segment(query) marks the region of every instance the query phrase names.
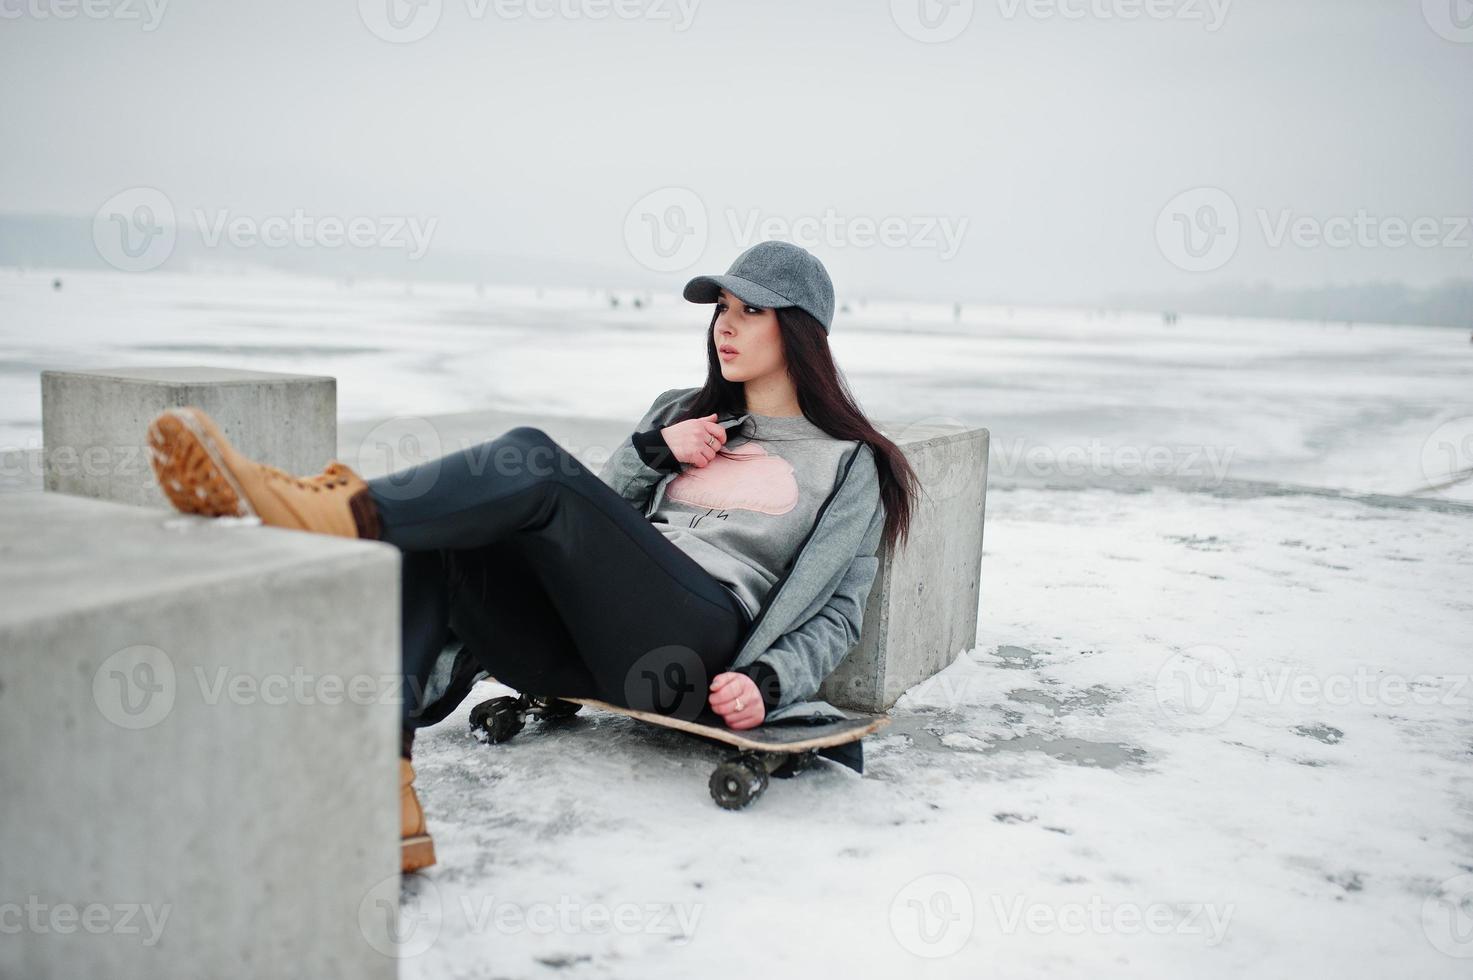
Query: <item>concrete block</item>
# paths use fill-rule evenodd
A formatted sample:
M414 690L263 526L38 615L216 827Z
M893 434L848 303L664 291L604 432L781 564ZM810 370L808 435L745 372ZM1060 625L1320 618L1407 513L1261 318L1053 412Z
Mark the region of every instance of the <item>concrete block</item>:
M912 519L910 542L896 553L882 548L879 568L866 608L860 642L822 685L819 696L840 707L873 712L886 710L909 688L935 674L976 643L989 443L989 430L939 422L900 426L876 423L883 433L900 447L920 478L923 493Z
M153 418L168 408L194 404L210 413L234 445L253 458L297 474L316 473L332 458L336 448L336 390L334 378L204 367L155 367L103 370L42 372L43 477L45 490L145 506L169 507L154 481L146 450L146 427Z
M398 553L387 545L183 516L62 495L34 493L0 496L0 921L0 976L26 978L273 976L392 978L396 967L392 920L398 897Z

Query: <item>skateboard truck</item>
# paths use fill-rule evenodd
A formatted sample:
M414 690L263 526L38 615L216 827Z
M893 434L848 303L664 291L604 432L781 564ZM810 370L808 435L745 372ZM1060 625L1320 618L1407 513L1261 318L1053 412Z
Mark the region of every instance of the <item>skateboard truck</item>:
M470 727L484 732L492 743L506 742L522 730L528 717L534 717L545 723L552 723L568 719L581 710L582 705L552 697L519 695L498 697L478 704L472 709L469 720Z

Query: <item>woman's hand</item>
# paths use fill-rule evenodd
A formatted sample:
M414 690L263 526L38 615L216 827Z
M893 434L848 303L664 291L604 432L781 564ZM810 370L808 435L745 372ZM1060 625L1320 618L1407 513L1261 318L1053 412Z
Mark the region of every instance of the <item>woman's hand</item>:
M755 682L744 673L726 672L716 676L710 686L709 705L723 720L728 727L734 730L743 730L759 726L765 718L765 707Z
M704 468L714 458L727 439L727 431L716 422L716 412L703 418L686 420L661 429L661 434L675 459L680 462Z

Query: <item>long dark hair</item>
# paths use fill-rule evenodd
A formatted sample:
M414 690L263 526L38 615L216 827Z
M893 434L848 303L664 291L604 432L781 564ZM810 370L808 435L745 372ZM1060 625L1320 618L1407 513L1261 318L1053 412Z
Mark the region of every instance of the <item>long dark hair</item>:
M885 514L882 546L893 548L907 538L919 480L901 450L871 424L857 404L833 358L827 334L818 320L796 306L776 309L788 372L793 381L802 414L811 422L835 439L865 442L873 449ZM707 334L707 374L705 383L685 418L700 418L716 412L719 417L746 413L744 383L726 381L721 371L713 332L718 314L714 312Z

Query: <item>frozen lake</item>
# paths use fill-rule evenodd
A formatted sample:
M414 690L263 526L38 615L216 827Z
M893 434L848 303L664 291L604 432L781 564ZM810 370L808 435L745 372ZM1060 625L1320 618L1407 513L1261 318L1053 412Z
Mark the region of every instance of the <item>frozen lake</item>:
M1407 495L1447 482L1449 472L1473 465L1473 345L1465 332L1447 329L1189 318L1168 328L1157 315L982 307L882 303L842 297L850 311L839 314L832 340L838 361L870 416L898 424L949 418L992 429L993 482L1168 476L1199 484L1231 477ZM704 311L674 296L617 293L617 309L605 291L336 282L295 277L194 277L65 272L58 291L51 274L0 269L0 448L40 446L40 369L201 363L336 376L343 420L495 409L636 420L659 390L698 383L704 375ZM1429 495L1473 501L1473 479Z
M490 684L416 744L421 790L441 864L405 885L403 976L675 977L818 973L853 976L1468 977L1473 957L1473 483L1473 350L1465 331L1238 321L1074 311L884 304L843 297L832 346L865 410L894 427L946 418L991 428L994 447L977 645L897 704L892 727L871 743L864 779L831 765L775 785L749 812L723 813L705 795L716 750L600 717L483 746L464 720ZM60 275L0 270L0 449L39 447L39 369L204 363L337 376L344 422L495 410L635 421L658 391L701 381L703 312L672 297L581 291L339 283L286 277Z

